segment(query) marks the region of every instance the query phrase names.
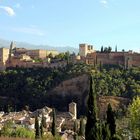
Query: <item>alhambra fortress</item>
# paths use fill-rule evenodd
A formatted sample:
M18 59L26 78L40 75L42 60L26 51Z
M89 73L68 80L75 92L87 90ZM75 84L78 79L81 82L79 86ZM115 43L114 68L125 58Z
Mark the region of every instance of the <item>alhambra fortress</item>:
M131 50L127 52L123 51L119 52L116 50L113 52L114 51L106 52L102 51L104 52L98 52L94 50L92 45L84 44L80 44L79 47L79 51L81 58L85 59L85 62L88 64L102 64L117 65L121 65L125 67L125 68L129 68L133 66L135 67L140 66L140 53L133 52L132 50Z
M47 50L35 49L17 48L15 43L13 42L12 41L9 48L0 48L0 70L4 70L9 67L23 67L27 68L36 67L61 67L66 65L67 63L66 61L62 60L61 61L55 60L52 64L49 57L50 53L52 57L52 58L59 54L60 53L55 50ZM72 54L69 56L72 63L84 63L93 65L98 64L118 65L120 65L124 67L125 68L135 67L140 66L140 53L132 52L134 51L129 51L125 52L125 51L118 52L117 50L113 51L107 52L96 51L92 45L86 44L79 44L79 53L78 55ZM41 59L43 61L34 61L37 59Z

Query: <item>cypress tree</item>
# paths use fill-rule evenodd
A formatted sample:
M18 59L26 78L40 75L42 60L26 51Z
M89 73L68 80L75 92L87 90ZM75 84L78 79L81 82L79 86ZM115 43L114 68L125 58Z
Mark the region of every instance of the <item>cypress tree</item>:
M73 140L78 140L78 136L76 132L73 137L75 139Z
M80 120L80 129L79 134L80 136L84 136L85 132L85 128L84 119L82 117Z
M115 51L116 53L117 51L117 46L116 44Z
M74 135L74 140L78 140L78 134L77 136L78 128L78 124L76 120L75 119L74 124L73 131L75 132Z
M87 106L88 104L87 119L86 128L85 132L85 136L86 140L97 140L97 134L98 136L97 132L98 134L97 127L97 106L96 99L95 88L95 84L93 83L92 76L90 76L90 85L89 96Z
M98 139L101 140L102 140L102 123L101 120L99 124L98 122Z
M103 53L104 49L103 50L103 46L101 46L101 53Z
M116 127L115 120L115 116L114 111L113 111L110 103L108 104L107 115L107 124L109 125L109 129L112 137L116 132Z
M106 124L102 124L102 140L110 140L110 133L109 126Z
M45 119L43 112L42 115L42 121L41 122L44 128L47 128L46 121L46 117Z
M101 72L102 70L102 62L100 60L100 65L99 68Z
M53 109L53 116L52 127L52 131L51 131L53 136L56 136L57 131L56 130L56 116L55 109Z
M40 134L42 138L43 136L43 125L41 121L40 128Z
M40 138L40 133L39 124L38 117L35 117L35 137L36 139Z

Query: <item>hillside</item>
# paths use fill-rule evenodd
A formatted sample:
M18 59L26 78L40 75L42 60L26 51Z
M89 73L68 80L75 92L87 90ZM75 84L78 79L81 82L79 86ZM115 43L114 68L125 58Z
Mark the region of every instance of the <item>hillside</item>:
M68 111L68 104L73 101L78 103L78 115L82 115L86 113L86 104L89 87L89 82L88 77L86 73L89 73L89 71L92 71L92 75L96 85L95 84L96 92L98 97L105 97L105 95L107 99L103 102L109 102L108 99L113 96L116 101L112 100L116 105L114 106L119 107L119 104L126 102L122 99L122 102L120 97L125 97L124 99L129 98L130 100L137 95L140 95L140 73L139 68L135 68L130 70L114 69L107 70L103 69L102 71L97 70L93 67L83 64L78 64L74 65L69 65L64 68L53 69L51 68L31 68L29 69L15 68L0 72L0 109L7 111L9 107L13 110L20 110L28 105L32 111L45 106L54 107L60 111ZM121 101L117 101L115 98L117 98Z

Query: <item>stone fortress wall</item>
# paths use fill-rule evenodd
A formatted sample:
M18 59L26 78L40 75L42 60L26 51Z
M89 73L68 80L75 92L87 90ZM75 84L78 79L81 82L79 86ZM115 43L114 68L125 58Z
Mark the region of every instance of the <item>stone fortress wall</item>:
M47 62L46 56L50 54L46 54L49 52L54 56L58 54L58 52L53 50L52 51L48 51L39 49L33 50L28 50L24 48L16 48L16 46L14 42L13 41L10 45L10 49L8 48L0 48L0 70L3 70L7 68L8 67L22 67L26 68L37 67L62 67L68 64L66 63L68 62L64 61L52 63ZM120 65L125 66L123 67L128 68L134 66L140 66L140 53L136 53L131 51L125 52L112 52L108 53L102 52L96 52L93 46L94 45L84 44L79 44L79 55L75 56L71 56L72 62L75 63L79 63L83 62L89 64L95 65L96 64L103 64ZM41 59L46 61L40 62L34 62L33 59Z
M86 54L85 58L85 62L88 64L107 64L118 65L122 65L126 67L139 66L140 66L140 53L136 53L131 51L125 52L112 52L108 53L102 52L103 53L99 52L96 52L94 49L87 53L86 51L88 47L88 45L79 45L79 51L83 51L79 54ZM80 56L83 57L83 55Z

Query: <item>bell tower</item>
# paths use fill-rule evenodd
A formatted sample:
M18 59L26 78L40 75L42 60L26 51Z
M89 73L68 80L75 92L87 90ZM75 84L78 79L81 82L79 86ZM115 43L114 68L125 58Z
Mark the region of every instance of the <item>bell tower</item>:
M77 104L75 102L71 102L69 105L69 112L72 114L73 118L73 119L77 119Z

